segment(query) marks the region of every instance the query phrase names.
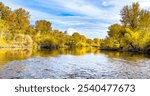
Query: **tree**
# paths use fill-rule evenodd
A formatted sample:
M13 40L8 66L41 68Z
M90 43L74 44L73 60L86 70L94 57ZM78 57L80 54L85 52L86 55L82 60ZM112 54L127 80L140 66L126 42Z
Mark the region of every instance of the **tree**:
M71 42L73 43L71 43L73 46L82 47L86 46L86 37L82 35L81 35L77 32L76 32L72 35L72 39Z
M118 24L114 24L112 25L107 29L109 29L108 34L109 37L114 37L118 38L121 33L121 30L124 28L120 25Z
M73 41L72 41L76 46L76 42L77 44L80 40L80 34L76 32L73 34L72 35Z
M142 36L138 42L139 42L139 45L141 49L143 49L148 46L150 45L150 32L148 32L146 33Z
M6 6L1 2L0 3L0 18L4 20L9 20L9 15L10 17L11 12L10 8Z
M49 21L43 20L40 20L36 21L36 23L35 28L37 32L46 33L48 33L52 31L51 23Z
M93 40L91 39L86 39L86 42L88 46L92 46L93 44Z
M134 32L128 28L126 28L125 39L127 44L130 45L131 48L135 50L139 49L140 43L139 45L140 38L141 40L139 32Z
M101 40L98 38L94 38L93 43L94 41L94 46L97 47L99 47L101 44Z
M120 20L123 25L126 26L127 26L133 30L137 28L139 23L139 19L140 13L139 3L137 2L135 3L133 3L132 6L125 6L121 11L121 20Z
M1 20L0 18L0 37L2 38L4 34L6 34L8 31L8 25L5 20Z
M65 37L64 33L58 30L54 30L50 33L53 33L50 35L55 37L55 38L58 42L59 47L64 47L65 45Z
M26 33L27 34L32 35L30 36L35 36L36 34L36 32L34 26L30 25L27 30Z
M139 22L138 30L142 33L140 34L143 34L147 32L149 32L150 28L150 12L146 10L144 10L142 9L140 13Z
M29 20L30 15L29 17L29 12L28 12L25 10L21 8L14 10L12 14L11 13L10 22L11 30L15 32L16 33L25 33L27 30L29 26L30 23Z

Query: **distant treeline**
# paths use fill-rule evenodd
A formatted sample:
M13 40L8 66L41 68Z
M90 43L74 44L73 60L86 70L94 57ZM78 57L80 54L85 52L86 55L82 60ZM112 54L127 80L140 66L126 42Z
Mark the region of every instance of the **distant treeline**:
M130 6L124 6L120 13L121 13L121 25L119 24L115 24L111 25L108 29L108 37L101 42L101 49L115 50L120 51L125 51L140 52L144 53L142 52L150 53L150 12L149 10L141 9L140 10L140 6L138 2L134 3Z
M100 44L101 40L97 38L93 39L89 39L82 35L77 32L76 32L71 36L67 34L65 33L67 32L63 32L56 29L53 29L51 25L51 22L44 20L37 20L35 23L35 25L31 25L29 20L30 18L30 14L24 9L20 8L12 11L8 6L5 6L1 1L0 4L0 47L9 48L31 48L29 47L35 48L39 47L40 48L46 48L51 49L51 48L70 47L90 47L92 46L96 47L100 47Z

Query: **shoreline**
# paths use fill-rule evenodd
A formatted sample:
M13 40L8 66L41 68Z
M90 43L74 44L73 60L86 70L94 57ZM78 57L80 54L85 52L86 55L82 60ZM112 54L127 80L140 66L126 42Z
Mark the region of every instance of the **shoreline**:
M150 55L150 50L146 51L147 50L136 50L126 49L122 50L124 49L110 48L105 48L91 47L67 47L53 48L40 48L36 47L38 48L30 47L0 47L0 51L2 49L18 50L23 50L28 49L32 50L30 49L43 50L55 50L64 48L65 49L73 49L78 48L76 49L87 48L94 48L98 50L105 51L119 52L131 53L136 54L145 54Z
M124 49L111 48L100 48L100 50L107 51L121 52L129 53L140 54L146 54L150 55L150 50L136 50L130 49L126 49L122 50Z

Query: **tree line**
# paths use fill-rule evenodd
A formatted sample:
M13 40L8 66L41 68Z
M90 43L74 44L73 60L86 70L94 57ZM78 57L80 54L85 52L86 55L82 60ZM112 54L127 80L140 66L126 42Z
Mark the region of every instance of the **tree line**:
M141 9L139 4L140 3L136 2L131 5L128 5L124 6L120 12L121 17L120 24L114 24L108 27L108 36L104 39L97 38L93 39L86 38L85 36L80 34L76 32L72 35L67 35L66 32L63 32L57 29L53 29L52 27L52 23L50 21L44 20L37 20L34 25L30 24L30 16L29 12L24 9L21 8L13 10L7 6L5 6L1 1L0 4L0 47L12 47L14 48L19 47L23 47L44 48L56 48L85 47L96 47L101 49L110 50L123 51L144 52L149 52L150 54L150 11L145 9Z
M80 34L77 32L76 32L72 35L64 34L67 32L63 32L59 30L55 29L52 28L52 24L50 21L44 20L37 20L35 23L35 25L30 24L29 18L30 20L30 16L29 12L24 9L21 8L13 10L7 6L5 6L1 1L0 3L0 47L4 47L21 48L29 47L38 48L50 48L73 47L96 47L100 47L100 44L101 40L97 38L93 39L86 38L85 36Z

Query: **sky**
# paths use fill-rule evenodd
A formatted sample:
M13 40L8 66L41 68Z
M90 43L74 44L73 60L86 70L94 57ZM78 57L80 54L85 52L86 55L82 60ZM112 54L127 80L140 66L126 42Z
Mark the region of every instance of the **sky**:
M89 38L105 38L107 35L108 27L113 24L116 23L120 23L120 10L126 5L131 5L133 1L134 2L139 2L141 6L141 8L148 9L150 8L150 0L0 0L2 2L7 6L9 6L13 10L19 8L23 8L30 12L30 18L31 24L35 24L35 21L38 20L42 20L44 19L49 21L53 23L52 24L53 29L58 29L62 31L66 31L66 30L71 34L74 32L78 32L83 35L84 35Z

